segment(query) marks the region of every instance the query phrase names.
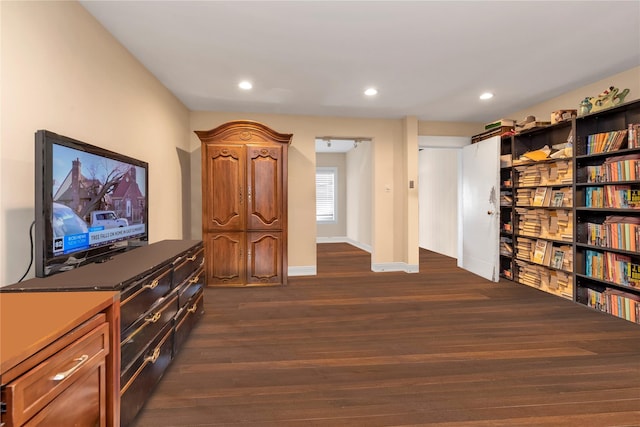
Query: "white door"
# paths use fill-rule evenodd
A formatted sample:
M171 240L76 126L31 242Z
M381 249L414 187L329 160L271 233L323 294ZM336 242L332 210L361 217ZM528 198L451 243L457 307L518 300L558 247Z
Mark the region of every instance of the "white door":
M462 245L461 254L458 258L458 266L489 280L496 282L499 280L499 219L500 215L499 202L499 162L500 136L491 138L462 148L461 183L461 203Z

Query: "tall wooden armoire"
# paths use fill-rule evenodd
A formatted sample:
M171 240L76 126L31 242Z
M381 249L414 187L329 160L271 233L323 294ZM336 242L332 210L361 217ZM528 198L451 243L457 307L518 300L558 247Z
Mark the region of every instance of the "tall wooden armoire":
M253 286L282 285L287 283L287 156L292 134L281 134L260 123L246 120L239 120L226 123L210 131L195 131L202 143L202 230L205 253L206 286Z

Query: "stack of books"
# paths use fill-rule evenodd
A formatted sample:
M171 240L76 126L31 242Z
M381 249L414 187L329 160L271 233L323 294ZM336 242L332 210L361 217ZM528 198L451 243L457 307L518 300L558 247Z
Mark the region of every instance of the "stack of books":
M571 160L563 160L549 163L542 163L524 166L520 166L516 167L518 182L517 180L518 187L532 187L544 185L571 185L573 178L573 169Z
M562 241L573 241L573 211L557 209L550 210L515 208L518 218L518 235Z
M516 244L516 258L525 261L532 261L536 242L535 240L522 237L517 237Z
M568 299L572 299L573 293L571 275L562 271L548 269L542 266L527 263L516 259L518 270L518 282Z

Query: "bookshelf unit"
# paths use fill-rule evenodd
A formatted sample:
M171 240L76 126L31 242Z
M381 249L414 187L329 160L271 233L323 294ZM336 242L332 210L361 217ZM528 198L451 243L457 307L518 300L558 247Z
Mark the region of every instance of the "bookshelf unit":
M634 101L613 108L586 115L576 120L575 181L575 276L576 302L636 323L640 323L640 209L640 149L636 140L640 120L640 101Z
M574 250L574 212L573 205L574 165L572 149L564 150L575 134L575 119L540 128L529 129L513 136L513 171L514 209L513 208L515 254L514 281L521 283L570 300L574 300L573 256ZM551 153L550 158L545 154L536 160L540 151L545 149Z
M514 227L513 213L514 201L513 182L512 155L513 151L512 142L512 127L503 131L501 135L500 158L500 246L499 250L500 266L500 276L514 281Z

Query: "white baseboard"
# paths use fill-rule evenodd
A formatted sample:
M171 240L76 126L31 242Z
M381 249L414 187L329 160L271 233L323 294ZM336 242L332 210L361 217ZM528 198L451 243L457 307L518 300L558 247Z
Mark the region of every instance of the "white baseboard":
M347 243L348 241L347 237L339 236L334 236L332 237L316 237L316 243Z
M419 272L419 265L410 264L412 265L402 262L393 262L389 263L382 263L372 264L372 272L392 272L399 271L409 273L415 273Z
M317 275L317 268L314 264L313 266L292 266L288 267L288 276L292 277L295 276L313 276Z

